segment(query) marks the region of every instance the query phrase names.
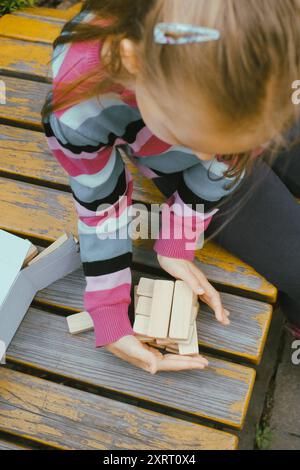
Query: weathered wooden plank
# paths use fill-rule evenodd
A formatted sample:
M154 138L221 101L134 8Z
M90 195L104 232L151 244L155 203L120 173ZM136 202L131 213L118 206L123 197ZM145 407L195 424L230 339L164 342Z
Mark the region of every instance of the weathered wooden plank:
M57 24L43 20L12 15L8 14L1 17L0 20L0 36L9 38L20 39L24 41L37 42L43 43L51 45L56 37L59 35L63 26L62 24ZM27 47L31 47L31 44L27 44Z
M15 12L11 13L16 16L26 17L38 19L42 21L44 20L51 21L51 20L56 21L65 22L72 18L76 14L80 11L81 3L65 10L61 10L56 8L36 7L30 7L15 11Z
M72 6L67 9L66 12L67 14L73 16L73 15L78 13L80 10L83 4L82 0L81 2L79 2Z
M50 62L52 54L52 45L35 43L31 43L29 48L28 42L9 38L1 38L0 45L0 73L11 72L17 73L20 75L25 74L51 82L52 80L51 66Z
M208 347L218 351L227 353L237 357L246 359L254 363L258 364L261 360L272 317L272 307L265 303L225 293L221 293L222 302L225 308L231 312L231 326L225 327L215 320L215 316L207 305L201 302L200 312L197 318L197 325L198 337L200 346ZM69 312L80 312L84 310L83 301L83 295L85 287L85 281L82 268L58 281L47 288L37 293L35 300L45 305L61 308ZM133 284L137 285L140 277L146 276L151 278L151 276L133 271Z
M71 194L52 189L44 188L3 178L0 178L0 206L2 215L0 224L1 228L14 231L25 235L39 238L52 242L67 229L77 234L77 226L75 210ZM210 280L219 284L223 284L236 292L240 289L258 298L271 302L276 298L277 290L253 269L230 254L214 243L210 243L197 252L196 262ZM153 240L136 240L134 258L137 263L144 265L158 267L156 256L152 250Z
M275 303L277 296L277 289L251 267L235 256L230 253L214 242L207 242L202 249L197 251L194 262L205 274L211 281L217 284L222 285L234 293L241 291L246 295L253 298L271 303ZM155 253L151 248L152 244L152 240L138 240L135 242L136 250L135 262L140 264L149 266L154 268L158 267L157 257Z
M19 176L25 178L31 178L37 184L56 184L69 186L68 175L58 163L50 151L46 151L47 147L47 143L44 134L38 132L10 126L0 125L0 151L1 155L0 162L0 170L1 174L5 174L11 177Z
M39 130L42 130L41 117L41 110L51 86L50 84L36 82L29 80L24 80L19 78L7 77L0 75L0 80L5 83L5 91L6 103L0 105L0 118L13 121L22 124L34 126Z
M1 228L6 229L23 234L27 233L27 236L36 236L44 240L49 240L49 228L53 236L53 241L59 237L63 232L70 230L75 234L76 230L73 209L73 203L71 195L55 190L10 180L6 178L0 178L0 188ZM56 218L62 222L55 227L53 226L53 222ZM65 220L60 218L64 213ZM68 214L72 217L68 219Z
M7 352L7 358L12 361L32 366L103 388L110 391L116 391L125 395L194 415L205 418L238 428L243 426L251 395L255 378L255 371L251 368L242 366L225 361L209 357L210 365L205 371L182 371L178 373L159 373L154 376L123 361L110 353L104 348L94 348L94 332L88 332L75 337L69 334L65 318L36 309L30 308Z
M51 9L41 7L39 8L30 8L22 10L16 10L10 14L19 18L21 17L24 18L38 20L42 22L50 23L63 26L67 22L69 18L66 18L65 10ZM40 14L39 15L39 10L42 10Z
M7 432L64 450L131 450L142 449L146 450L157 449L227 449L235 449L237 444L237 438L233 435L136 407L61 385L3 368L0 377L0 428Z
M9 450L29 450L29 448L23 447L19 445L12 442L7 441L0 439L0 451ZM1 428L1 424L0 426Z

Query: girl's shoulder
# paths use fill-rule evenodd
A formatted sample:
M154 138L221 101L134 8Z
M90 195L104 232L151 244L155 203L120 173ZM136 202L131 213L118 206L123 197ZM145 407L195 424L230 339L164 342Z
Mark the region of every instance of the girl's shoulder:
M58 45L53 49L52 62L52 75L54 87L59 83L69 84L76 81L85 76L92 75L89 79L85 81L88 90L94 84L102 78L102 68L101 53L103 46L103 41L96 39ZM135 93L131 90L120 84L115 84L110 91L115 93L119 96L119 100L125 104L133 108L138 108ZM84 11L75 16L71 21L73 23L86 22L95 23L95 15ZM84 83L80 85L80 90L85 87ZM64 30L62 30L61 35L64 35Z
M68 42L64 44L58 44L53 48L52 57L52 76L54 83L62 80L66 83L78 79L85 74L94 68L101 67L100 58L102 42L98 40L85 40L87 41L75 42ZM69 23L69 25L85 22L90 22L94 15L87 14L87 12L81 12L72 19ZM60 34L60 38L69 33L66 33L63 28Z

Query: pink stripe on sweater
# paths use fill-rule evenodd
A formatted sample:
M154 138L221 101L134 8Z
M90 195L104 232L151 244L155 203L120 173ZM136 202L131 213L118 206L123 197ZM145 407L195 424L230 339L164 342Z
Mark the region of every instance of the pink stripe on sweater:
M198 235L203 232L205 228L204 221L196 216L188 217L182 217L177 215L172 211L169 212L164 206L162 213L161 238L174 240L175 239L180 239L184 244L186 240L191 241L196 240Z
M85 310L89 312L102 307L119 303L126 303L129 305L131 302L130 292L131 288L131 284L125 283L114 288L100 291L90 292L85 290L84 297L84 306Z
M131 145L132 150L137 153L141 151L142 147L149 141L152 135L150 131L147 127L145 127L137 134L135 142L132 144Z
M128 303L114 304L116 305L99 306L94 310L89 312L94 324L95 342L95 347L101 347L115 342L125 336L134 335L134 333L128 315Z
M194 241L189 240L184 238L184 236L179 239L175 239L174 234L171 230L171 237L168 239L162 239L162 230L158 239L154 245L154 251L159 255L171 258L180 259L184 259L189 261L193 261L195 257L195 252L198 238L201 232L197 236ZM210 223L213 217L205 220L202 229L206 230Z
M90 277L92 276L86 277L87 284L86 291L89 292L103 291L107 290L111 290L123 284L130 284L132 279L131 271L129 267L124 269L110 274L100 276Z
M165 152L171 149L172 147L171 145L164 142L158 139L156 136L152 135L150 139L141 147L139 152L141 155L139 156L150 156L157 155L161 153Z
M76 154L69 150L63 147L56 138L57 137L49 137L47 138L49 146L52 150L58 150L64 153L66 157L70 158L73 160L92 160L96 158L98 154L98 151L93 153L83 152L79 153L81 154Z
M79 176L83 174L92 175L98 173L105 168L111 156L111 148L109 147L103 149L98 155L97 157L92 160L70 160L62 151L58 150L53 150L53 154L65 170L73 177Z

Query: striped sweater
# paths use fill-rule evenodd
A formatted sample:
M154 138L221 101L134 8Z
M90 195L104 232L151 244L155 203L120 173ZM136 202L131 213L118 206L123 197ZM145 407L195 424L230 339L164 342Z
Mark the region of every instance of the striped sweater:
M133 179L122 158L122 150L145 176L153 180L167 198L161 217L162 227L165 220L170 229L170 237L166 240L161 232L154 245L154 249L158 254L170 257L190 260L194 259L196 243L200 235L207 227L216 211L216 203L228 195L229 191L224 187L233 180L222 177L227 166L217 157L210 161L202 161L187 148L170 145L158 139L144 123L133 92L121 87L118 93L110 93L83 101L52 113L42 121L48 145L56 159L68 174L78 221L78 232L81 256L86 283L84 298L84 308L91 315L94 325L96 348L116 341L124 336L134 334L128 315L128 308L131 301L131 285L132 241L130 237L119 236L129 223L128 210L132 203ZM100 41L91 40L85 42L57 46L53 51L52 73L54 81L46 100L53 100L59 83L69 83L92 70L101 70L101 45ZM93 15L82 12L71 21L92 21ZM176 235L177 229L184 225L184 233L180 238ZM205 213L197 211L198 204L204 204ZM100 237L103 232L108 232L115 237ZM106 203L105 212L99 207ZM82 87L91 85L82 83Z

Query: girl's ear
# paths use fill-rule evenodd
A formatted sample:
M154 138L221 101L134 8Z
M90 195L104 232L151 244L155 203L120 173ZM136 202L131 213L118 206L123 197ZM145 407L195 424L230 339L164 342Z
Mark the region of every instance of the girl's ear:
M137 75L139 70L139 64L137 52L138 45L136 43L129 39L122 39L120 43L120 55L121 53L122 62L124 66L130 74L135 75Z

